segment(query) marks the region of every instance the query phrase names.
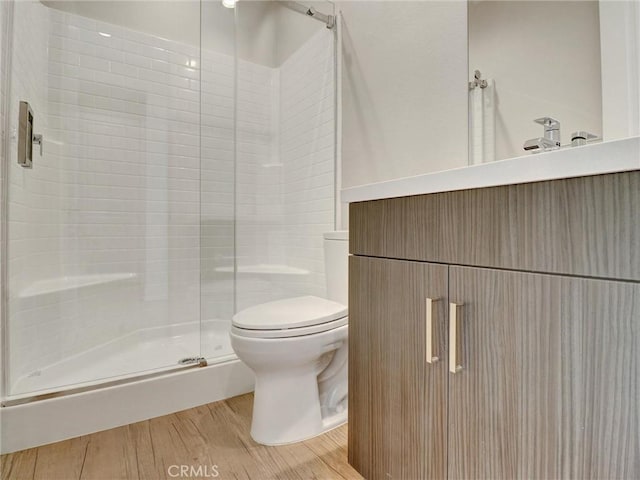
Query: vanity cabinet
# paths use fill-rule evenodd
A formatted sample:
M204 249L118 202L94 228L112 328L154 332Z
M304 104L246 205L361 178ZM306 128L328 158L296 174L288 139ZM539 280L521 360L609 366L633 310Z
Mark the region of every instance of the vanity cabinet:
M426 342L426 298L441 299L432 304L435 320L445 318L448 280L447 266L426 263L359 257L350 257L350 282L349 401L349 461L366 478L394 478L399 479L446 478L447 394L447 373L445 362L436 363L433 368L425 368ZM438 329L433 340L437 352L445 352L446 330ZM350 319L354 314L358 320L353 324Z
M350 205L349 461L366 479L467 479L640 478L640 201L640 172L626 173L358 203ZM541 238L544 248L534 249L533 238Z

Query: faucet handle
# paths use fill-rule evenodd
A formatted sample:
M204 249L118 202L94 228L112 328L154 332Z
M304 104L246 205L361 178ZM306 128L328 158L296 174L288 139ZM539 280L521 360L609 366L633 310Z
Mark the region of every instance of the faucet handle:
M585 131L578 131L571 134L571 146L582 146L599 138L598 136L589 132Z
M540 117L542 118L535 119L534 122L542 125L547 129L555 129L560 127L560 122L557 120L551 117Z
M539 124L544 127L544 138L553 142L557 148L561 146L560 129L560 122L552 117L540 117L542 118L535 119L534 122Z

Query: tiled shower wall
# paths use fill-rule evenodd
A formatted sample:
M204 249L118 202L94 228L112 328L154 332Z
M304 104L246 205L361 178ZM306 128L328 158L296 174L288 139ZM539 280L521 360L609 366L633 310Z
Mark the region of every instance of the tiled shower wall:
M249 306L271 300L274 293L272 282L273 275L267 273L259 274L254 271L260 267L268 271L268 265L284 264L283 247L278 231L282 222L282 196L281 167L278 148L278 98L279 94L278 69L244 63L238 66L238 73L236 151L237 165L236 188L237 209L236 214L236 251L238 268L236 289L237 309L241 310Z
M56 358L49 351L56 348L64 332L74 331L74 324L57 333L48 328L59 314L53 305L40 299L27 307L18 295L36 278L48 278L58 273L59 243L59 219L58 170L50 162L50 153L45 142L43 157L36 155L37 165L31 170L24 169L16 164L17 151L15 134L20 100L27 100L31 105L35 116L34 123L35 133L46 134L48 105L47 98L47 48L49 29L47 10L40 2L15 2L14 7L11 76L10 105L8 112L11 128L9 135L11 144L9 158L5 159L8 164L9 204L9 256L8 260L9 278L9 316L7 320L9 339L9 364L4 367L9 369L11 381L38 363L36 351L49 360Z
M36 131L45 134L44 157L36 156L33 170L24 170L11 161L11 200L10 223L11 245L10 364L12 381L37 369L139 329L186 322L198 331L200 315L200 49L46 8L38 2L17 2L15 20L14 85L12 105L25 98L31 102L36 118ZM73 278L95 275L118 274L123 279L87 287L35 295L30 293L42 280ZM225 168L214 166L216 147L202 153L202 171ZM32 37L34 18L39 20L41 37ZM232 124L232 108L226 112L227 128ZM200 344L193 344L194 355L200 351ZM167 365L174 365L177 359L167 359Z
M5 94L7 87L5 77L6 68L5 64L8 51L5 37L9 34L6 10L9 4L3 1L0 5L0 203L3 208L5 203L4 196L5 191L4 187L5 145ZM4 264L5 260L4 222L0 220L0 266ZM4 338L3 319L4 311L0 305L0 348L4 350L3 346ZM0 354L0 397L4 396L4 384L2 377L4 362L3 354ZM0 273L0 292L2 291L4 279ZM2 293L0 293L0 302L2 297Z
M38 2L16 2L12 108L23 98L30 101L36 116L36 131L45 137L43 157L36 156L33 170L26 170L9 161L11 189L10 216L10 354L12 379L138 329L186 322L198 329L198 319L230 318L233 313L234 221L237 221L238 308L295 294L324 294L322 232L333 229L333 56L332 33L323 30L277 69L246 62L239 62L237 161L234 165L234 58L193 47L50 9ZM40 281L98 274L122 274L122 280L35 296L26 294ZM234 167L237 171L237 218L234 211ZM250 273L260 264L272 265L258 274Z
M322 27L320 31L284 62L280 69L280 158L283 165L283 197L286 264L310 272L305 277L286 276L282 278L281 285L288 295L326 295L324 272L323 233L334 230L335 148L335 60L333 32Z
M82 315L83 330L92 333L91 344L142 328L199 320L200 232L200 49L50 9L51 31L49 42L49 110L53 160L62 175L60 193L62 201L61 265L62 275L80 275L92 273L132 273L135 279L112 286L120 291L101 296L105 301L97 315ZM114 310L112 303L114 296L122 300ZM93 298L87 307L96 308Z
M203 50L202 68L201 141L201 221L201 316L202 320L219 319L230 319L234 312L234 281L232 273L219 270L233 264L234 252L234 96L234 57ZM205 350L202 355L208 356Z
M236 294L238 310L263 302L302 295L324 296L326 292L322 233L334 230L335 143L335 61L333 32L321 27L318 32L277 68L241 65L239 73L237 151L238 174L237 179L237 241L238 269Z

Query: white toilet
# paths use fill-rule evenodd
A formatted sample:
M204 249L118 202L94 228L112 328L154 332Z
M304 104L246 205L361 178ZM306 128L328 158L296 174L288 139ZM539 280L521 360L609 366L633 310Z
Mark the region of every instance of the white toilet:
M347 360L348 240L348 231L339 231L324 234L325 270L328 300L312 296L298 297L266 303L243 310L232 318L231 343L238 357L255 372L256 377L251 435L256 442L267 445L287 444L311 438L347 421Z

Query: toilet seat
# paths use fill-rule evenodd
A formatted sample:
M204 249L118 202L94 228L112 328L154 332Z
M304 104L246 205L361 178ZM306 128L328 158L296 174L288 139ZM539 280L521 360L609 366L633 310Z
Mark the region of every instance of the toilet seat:
M232 322L232 332L239 336L258 338L285 338L319 333L346 325L348 321L347 314L347 307L339 303L313 296L305 296L285 299L266 303L245 309L234 316Z
M232 325L231 330L232 333L239 336L253 338L285 338L302 336L325 332L348 324L348 317L344 317L344 318L309 327L303 327L288 329L256 330L244 329Z

